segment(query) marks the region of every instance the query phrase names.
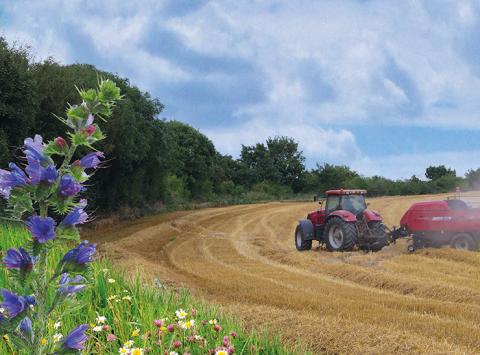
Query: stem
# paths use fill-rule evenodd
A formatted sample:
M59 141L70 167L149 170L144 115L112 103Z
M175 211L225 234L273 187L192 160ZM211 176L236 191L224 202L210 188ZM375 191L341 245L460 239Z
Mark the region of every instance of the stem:
M61 170L65 169L67 165L69 165L72 158L77 148L77 147L73 142L65 156L64 160L59 170Z

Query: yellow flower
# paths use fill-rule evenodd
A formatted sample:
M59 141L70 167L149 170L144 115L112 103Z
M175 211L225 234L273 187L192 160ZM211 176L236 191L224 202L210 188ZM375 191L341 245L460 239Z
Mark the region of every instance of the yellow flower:
M131 336L134 337L138 336L140 332L138 328L134 330L133 329Z
M131 350L130 354L133 355L143 355L144 353L143 349L141 348L135 348Z
M3 338L5 341L9 341L9 337L6 333L4 336L3 334Z
M129 296L125 296L121 298L124 300L131 301L131 297Z
M214 354L217 355L228 355L228 352L225 350L219 350Z
M91 323L89 324L90 328L93 328L97 325L95 323Z
M41 341L41 345L43 346L47 344L47 340L44 338L42 338Z
M160 327L161 332L162 331L165 331L167 328L164 326Z
M130 350L130 349L123 347L119 349L119 354L129 354Z
M115 295L112 295L108 297L109 302L110 301L114 300L119 296Z

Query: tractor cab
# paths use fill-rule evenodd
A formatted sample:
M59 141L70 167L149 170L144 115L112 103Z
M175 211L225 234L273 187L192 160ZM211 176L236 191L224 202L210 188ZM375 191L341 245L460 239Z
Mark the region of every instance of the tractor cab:
M342 210L350 212L355 215L362 213L368 207L365 200L366 190L330 190L325 193L327 197L326 200L325 210L327 215L335 211Z

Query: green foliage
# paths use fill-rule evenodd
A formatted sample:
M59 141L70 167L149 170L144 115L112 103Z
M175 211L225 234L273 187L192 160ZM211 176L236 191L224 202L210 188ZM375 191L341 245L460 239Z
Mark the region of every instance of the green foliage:
M27 48L15 47L9 47L4 39L0 36L0 166L5 166L8 161L12 159L15 154L15 149L21 145L24 137L30 133L34 125L34 121L37 110L38 97L35 82L29 61L29 53Z
M153 322L157 319L173 318L177 309L184 309L190 313L193 307L196 311L197 326L201 327L201 335L207 338L210 346L216 345L220 346L223 340L223 334L228 335L232 330L237 333L236 338L230 340L238 354L286 354L291 353L281 345L280 338L269 336L261 332L249 333L243 330L240 325L231 318L223 315L215 308L192 298L187 291L162 288L149 283L137 273L132 278L128 278L107 259L101 259L92 264L90 277L92 281L82 293L78 294L76 304L70 303L60 311L64 315L53 320L59 323L56 328L54 322L49 322L47 326L48 332L45 337L46 342L52 343L55 334L61 334L65 337L67 333L77 325L83 323L97 325L99 316L106 316L105 323L111 329L94 332L92 326L87 332L89 337L83 354L117 354L122 344L132 339L138 347L151 347L151 354L163 354L163 347L166 351L170 345L171 338L166 333L161 346L155 343L158 339L157 335L159 328L155 327ZM3 252L29 240L30 234L20 226L10 225L0 225L0 251ZM50 266L54 267L63 256L68 248L57 248L51 250ZM217 319L223 329L219 337L211 325L203 327L201 320L207 320ZM0 268L0 283L3 287L12 288L11 280L5 268ZM0 354L12 354L12 338L0 341ZM116 340L109 342L105 341L108 334L115 334ZM132 336L137 328L140 335ZM144 337L148 332L152 332L150 337ZM197 353L195 348L190 353ZM83 307L79 308L80 303Z
M441 178L445 176L451 176L455 177L456 175L456 171L449 168L447 168L443 165L438 165L440 166L429 166L426 170L425 175L428 179L433 181Z

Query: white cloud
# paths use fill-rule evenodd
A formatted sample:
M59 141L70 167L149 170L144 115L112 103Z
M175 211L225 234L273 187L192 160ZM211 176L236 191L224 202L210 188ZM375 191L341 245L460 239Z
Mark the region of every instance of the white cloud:
M429 166L445 165L456 170L458 176L462 176L470 169L475 169L480 167L480 151L459 151L455 152L447 151L442 152L394 155L388 156L365 156L355 160L349 165L355 170L361 174L368 176L379 175L394 179L401 178L410 178L413 174L420 178L425 179L425 169Z
M258 142L264 142L267 138L277 136L286 136L294 138L299 144L299 149L302 150L310 163L310 167L314 167L316 162L321 163L328 161L345 161L351 159L361 159L361 153L356 143L354 135L350 131L342 129L326 129L305 124L276 125L272 126L262 120L255 120L247 123L239 127L223 128L217 129L206 129L200 130L214 141L216 146L220 151L234 156L238 156L241 145L253 145Z
M351 164L367 175L376 173L394 176L410 176L414 170L436 162L454 166L460 171L465 168L460 161L474 164L467 152L455 153L449 152L389 157L366 157L353 136L353 125L377 126L381 123L393 125L480 129L480 71L475 44L480 34L478 2L465 0L436 3L426 1L279 1L275 0L255 1L213 0L193 10L172 14L168 8L179 3L174 0L101 1L57 0L3 2L6 21L0 29L9 41L18 41L30 44L38 58L54 57L66 64L90 57L101 68L130 78L133 83L155 95L171 97L171 102L164 102L178 118L190 122L208 135L223 153L238 154L241 144L252 144L274 135L290 135L299 142L310 164L326 161ZM244 83L241 70L237 72L230 67L222 68L221 61L217 70L201 70L197 62L208 58L234 59L254 69L256 84L264 93L256 100L247 100L222 111L233 112L231 117L224 117L221 125L215 127L208 121L214 114L202 117L202 111L174 105L187 105L199 86L225 88L225 95L216 95L220 99L237 95L233 90L251 91L250 83ZM152 48L161 46L164 39L150 36L155 30L172 32L178 36L181 56L193 55L191 61ZM200 104L213 110L225 103L212 101ZM91 45L86 49L75 41L79 38ZM176 98L170 94L171 87L175 87Z

